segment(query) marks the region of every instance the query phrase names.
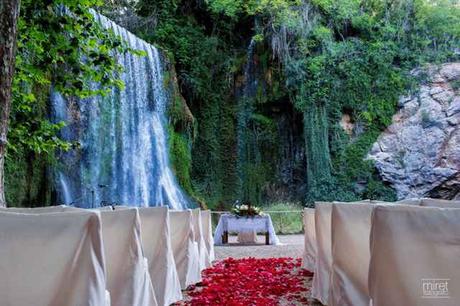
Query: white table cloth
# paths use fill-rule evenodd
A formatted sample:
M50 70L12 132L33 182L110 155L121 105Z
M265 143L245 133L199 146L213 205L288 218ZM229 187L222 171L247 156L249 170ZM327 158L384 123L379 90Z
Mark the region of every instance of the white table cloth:
M100 217L98 213L85 211L33 214L13 213L0 211L0 306L24 306L28 305L39 306L84 305L98 306L106 304L106 294L105 267Z
M237 236L237 242L241 244L254 244L258 243L257 234L257 232L253 230L249 231L240 231Z
M372 219L371 242L371 257L369 273L369 290L373 306L413 305L420 306L460 306L460 209L407 206L379 206L374 209Z
M269 241L271 245L279 245L280 243L274 229L270 215L266 214L260 216L248 217L238 217L234 215L230 214L223 214L220 218L215 232L214 239L214 245L222 245L222 236L224 232L228 232L237 233L246 231L255 231L259 233L269 233Z

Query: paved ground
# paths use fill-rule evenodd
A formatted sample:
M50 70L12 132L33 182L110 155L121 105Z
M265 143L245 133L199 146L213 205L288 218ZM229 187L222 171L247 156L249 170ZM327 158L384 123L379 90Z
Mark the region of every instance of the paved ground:
M282 257L291 257L295 258L302 257L304 239L304 235L278 235L279 238L282 245L277 246L269 245L268 246L264 244L265 238L264 236L258 236L258 240L260 243L256 245L242 245L237 243L237 236L229 236L229 245L215 247L216 259L218 260L230 257L236 258L253 257L259 258Z

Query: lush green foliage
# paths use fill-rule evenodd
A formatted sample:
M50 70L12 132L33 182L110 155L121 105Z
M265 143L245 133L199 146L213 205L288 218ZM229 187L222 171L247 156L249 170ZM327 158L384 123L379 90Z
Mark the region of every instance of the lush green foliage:
M278 9L274 11L266 7L264 1L260 2L255 10L253 1L237 1L230 4L224 0L213 0L210 8L234 17L243 13L265 16L264 36L271 40L274 53L284 65L286 82L292 94L293 102L299 111L304 113L304 133L307 156L307 201L318 199L340 199L349 200L363 197L392 199L391 192L376 177L371 163L365 160L365 155L381 130L388 125L395 110L398 96L410 87L412 79L409 74L410 70L426 63L436 63L456 59L455 48L459 46L460 16L458 7L451 1L427 1L423 0L401 1L370 1L350 0L342 1L322 0L306 1L293 6L291 1L266 1L274 4ZM346 135L338 124L343 113L350 113L354 121L362 126L363 132L351 139ZM365 183L364 188L357 188L360 181Z
M154 30L140 26L136 31L148 40L162 46L169 54L177 70L181 91L194 115L197 123L196 137L174 126L172 151L177 173L183 186L202 196L212 205L230 202L241 196L255 203L263 201L261 196L275 180L274 164L279 163L276 124L266 110L273 107L273 102L288 98L303 115L304 125L303 133L306 153L306 201L317 199L352 200L362 198L392 199L395 195L378 178L371 162L365 160L365 155L381 130L388 125L395 110L398 96L411 86L410 70L428 62L440 62L452 59L459 35L458 10L448 2L408 1L366 1L350 0L342 1L316 0L311 2L291 0L238 0L184 1L139 1L136 12L156 25ZM241 45L241 40L248 42L251 38L258 44L256 58L261 69L256 77L261 85L253 95L242 102L237 92L244 82L239 79L247 62L246 45ZM350 115L354 124L361 128L352 135L347 135L338 124L344 113ZM247 149L242 151L237 147L242 138Z
M54 124L43 118L46 113L46 105L51 84L55 90L69 96L86 97L97 94L104 94L111 85L122 86L122 82L115 77L115 73L121 71L121 67L117 63L115 58L110 55L111 50L122 47L121 41L114 35L97 24L89 10L89 8L101 3L97 0L83 1L70 0L64 1L43 1L27 0L21 2L21 14L18 24L18 47L13 92L13 107L10 134L9 149L14 151L17 146L24 146L36 153L46 152L51 153L56 147L65 149L69 145L56 138L56 132L64 125L60 123ZM92 82L100 83L101 87L94 88Z
M129 8L138 15L132 31L163 49L177 72L178 88L172 88L170 150L177 177L186 191L196 198L204 198L211 207L224 206L239 198L260 204L283 192L282 161L287 151L294 150L293 139L298 136L284 132L283 120L301 117L303 126L292 124L291 129L303 139L303 152L304 157L294 162L302 164L302 170L291 165L288 170L304 177L300 183L297 176L286 184L299 184L304 196L299 200L309 202L316 200L394 199L394 192L379 179L372 163L365 158L369 148L384 128L389 125L399 96L412 88L415 83L410 71L426 64L457 60L460 32L460 15L458 2L449 0L255 0L138 0ZM50 155L56 149L66 149L70 146L55 136L64 124L51 122L47 118L49 89L51 85L68 96L86 97L95 94L103 94L109 86L122 86L115 76L121 69L110 55L112 49L127 50L118 39L95 23L88 9L103 4L98 0L23 0L20 20L17 63L7 171L14 178L8 184L19 185L24 184L14 174L21 161ZM248 94L241 94L248 81L244 68L253 60L257 67L252 76L258 85ZM344 114L349 116L356 129L347 134L339 124ZM114 7L104 3L108 10L130 5L131 1L117 0ZM250 59L247 48L251 40L257 46ZM172 71L169 77L175 83L176 72ZM91 86L95 81L103 86L96 89ZM63 4L70 14L63 14Z
M23 181L24 177L15 179L15 169L28 166L22 163L31 159L43 159L48 162L56 149L66 150L71 146L57 136L64 123L50 121L48 112L49 94L52 87L64 95L82 98L98 94L104 94L111 86L124 86L116 75L122 70L110 52L115 49L126 51L127 47L111 32L102 28L95 20L89 9L102 3L98 0L60 0L52 1L22 0L21 4L20 17L18 23L18 47L16 59L16 70L13 85L13 99L8 140L8 151L6 167L7 176L7 200L16 205L21 200L11 186L29 184ZM92 86L95 82L100 83L99 87Z
M231 34L232 26L232 21L228 19L219 21L218 19L212 21L219 24L219 34L209 35L211 30L200 18L195 18L194 14L200 14L200 9L194 1L138 1L137 10L146 20L154 19L156 24L155 29L142 27L134 29L137 34L148 41L159 45L169 56L176 69L181 92L193 113L197 123L195 137L191 138L192 134L174 123L175 132L180 133L183 141L189 143L193 142L193 146L187 146L193 157L190 168L186 169L185 164L177 165L182 155L173 156L174 164L182 185L187 189L193 185L192 195L199 198L203 197L212 205L220 201L224 198L231 199L236 188L236 171L231 151L236 149L231 142L234 137L234 112L230 103L229 92L231 88L232 73L238 68L235 62L237 58L233 56L232 41L238 39ZM172 121L177 121L181 116L180 112L173 112ZM173 155L180 153L176 143ZM175 141L180 138L176 133ZM188 172L193 180L189 179Z
M170 136L169 140L171 157L172 157L172 163L175 169L175 173L179 182L184 189L188 194L193 194L193 191L190 180L191 158L189 144L185 136L174 131L171 131L169 135Z
M269 205L261 208L265 212L269 212L271 218L277 234L297 234L302 233L303 229L302 211L303 207L300 203L292 203L276 202Z
M324 181L324 166L311 174L320 184L309 183L310 199L338 199L369 198L392 199L390 189L380 183L373 173L372 164L364 159L369 149L381 130L391 123L391 118L395 110L398 97L411 87L413 79L409 74L410 70L426 63L439 63L456 58L454 52L459 43L460 15L459 9L444 1L433 2L420 0L408 1L319 1L312 1L313 5L304 4L303 10L307 5L310 15L307 20L313 24L309 32L298 29L290 29L294 34L293 43L303 47L292 51L289 55L279 54L283 58L286 68L286 77L299 97L294 103L300 111L306 112L305 125L314 125L314 121L306 119L315 108L326 107L329 126L324 126L313 135L305 134L308 155L316 157L312 162L316 164L327 157L319 158L315 143L329 142L332 165L331 173L335 178L331 180L326 177L330 187ZM363 130L350 141L338 124L341 114L349 112L353 121L360 124ZM365 188L358 190L356 183L365 182ZM321 152L325 155L330 154L323 143Z

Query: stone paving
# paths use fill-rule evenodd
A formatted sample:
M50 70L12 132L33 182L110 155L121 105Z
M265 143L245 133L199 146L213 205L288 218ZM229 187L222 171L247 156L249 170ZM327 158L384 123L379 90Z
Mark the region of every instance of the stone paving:
M279 235L278 237L282 245L275 246L271 245L264 245L265 237L263 236L258 236L258 244L254 245L242 245L237 243L237 236L229 236L229 244L224 246L215 246L216 260L224 259L230 257L237 258L254 257L261 258L284 257L290 257L297 258L302 257L304 239L304 235Z

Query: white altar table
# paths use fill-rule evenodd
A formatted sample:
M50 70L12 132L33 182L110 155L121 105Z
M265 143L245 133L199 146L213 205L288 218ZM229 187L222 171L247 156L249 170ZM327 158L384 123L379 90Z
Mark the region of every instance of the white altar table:
M276 245L280 244L279 240L275 232L270 215L266 214L258 216L250 217L242 217L236 216L232 214L223 214L220 218L215 232L214 239L214 245L220 245L228 243L228 233L234 233L249 232L254 231L258 233L264 233L266 236L266 244Z

